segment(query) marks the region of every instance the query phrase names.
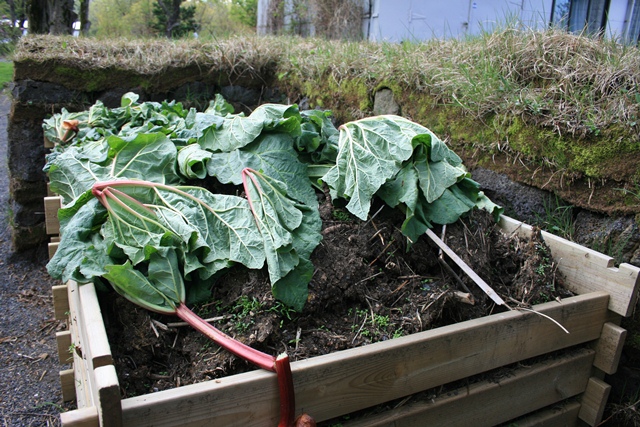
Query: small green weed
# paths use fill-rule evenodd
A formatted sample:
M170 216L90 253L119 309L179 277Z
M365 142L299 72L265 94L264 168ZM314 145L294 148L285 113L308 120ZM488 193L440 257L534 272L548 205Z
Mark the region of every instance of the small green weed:
M625 249L631 238L631 235L630 235L623 239L618 239L614 242L610 236L606 236L598 240L596 240L590 245L593 250L600 252L613 258L614 260L614 265L618 266L624 261Z
M352 218L349 213L343 210L336 209L332 211L332 214L333 218L339 221L348 222L352 220Z
M245 296L241 296L236 302L231 311L233 312L232 319L236 329L240 333L246 332L255 322L252 318L254 314L263 309L263 304L254 297L252 298Z
M547 198L544 202L544 215L538 214L535 223L541 228L549 232L572 241L575 231L575 221L573 215L573 205L566 205L556 196L554 202Z
M640 183L634 181L633 188L627 188L626 186L623 188L617 188L616 190L621 192L624 196L625 205L630 206L636 206L640 205Z
M385 315L373 313L365 309L349 309L348 314L350 316L354 316L354 322L351 327L352 332L375 341L388 337L396 338L401 336L405 333L401 329L396 329L389 315Z

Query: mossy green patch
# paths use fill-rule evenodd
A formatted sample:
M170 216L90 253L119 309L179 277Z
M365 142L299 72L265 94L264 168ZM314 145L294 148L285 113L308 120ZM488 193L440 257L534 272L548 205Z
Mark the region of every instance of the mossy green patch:
M54 72L60 80L65 80L67 85L77 90L87 92L94 92L116 87L120 85L123 87L130 87L139 86L146 90L150 89L151 85L149 79L134 75L130 72L111 69L96 69L86 70L64 65L55 65Z
M570 167L570 152L569 148L571 144L568 139L549 130L540 128L535 126L526 125L521 118L515 117L499 126L495 121L494 124L498 128L504 139L512 150L523 155L527 158L536 162L546 162L552 164L561 169Z
M11 62L0 62L0 85L4 85L9 82L13 81L13 70L14 72L13 63Z
M300 92L309 98L313 108L327 108L331 110L336 118L339 122L344 122L356 119L369 113L372 109L372 99L371 90L368 84L361 79L345 79L338 81L331 76L310 80L298 81L295 79L291 79L287 82L292 88L299 88Z

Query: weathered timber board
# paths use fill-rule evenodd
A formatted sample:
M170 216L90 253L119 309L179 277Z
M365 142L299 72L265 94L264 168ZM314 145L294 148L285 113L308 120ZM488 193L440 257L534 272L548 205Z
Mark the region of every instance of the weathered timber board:
M62 198L59 196L49 196L44 198L45 222L45 227L47 235L55 235L59 234L60 226L57 214L62 205Z
M73 281L68 281L68 294L71 310L70 326L73 342L78 347L74 351L74 369L77 381L76 388L78 407L96 406L98 412L101 427L121 427L120 394L117 377L97 296L94 285L90 283L80 285Z
M597 339L607 318L608 294L601 292L587 294L536 306L536 310L560 322L570 333L566 334L554 323L534 313L512 311L435 329L412 335L292 363L298 412L307 412L320 421L351 413L375 405L546 353ZM123 426L193 426L214 425L255 427L276 425L278 417L277 379L275 375L262 370L122 400Z
M578 401L571 400L559 405L553 405L549 407L520 418L501 425L498 427L571 427L578 426L578 415L581 406Z
M343 427L418 427L434 425L488 427L508 421L582 393L586 389L594 355L593 351L584 349L574 353L538 363L532 366L517 369L500 378L492 378L451 391L430 401L422 401L377 415L371 416L351 422L342 422Z
M610 257L544 231L541 231L542 236L545 242L549 247L560 272L565 276L565 287L577 294L583 294L595 291L603 291L610 294L609 310L626 317L631 316L638 297L638 278L640 269L629 264L621 264L618 268L614 267L614 260ZM499 226L507 233L515 233L527 237L532 234L532 227L508 217L502 215Z

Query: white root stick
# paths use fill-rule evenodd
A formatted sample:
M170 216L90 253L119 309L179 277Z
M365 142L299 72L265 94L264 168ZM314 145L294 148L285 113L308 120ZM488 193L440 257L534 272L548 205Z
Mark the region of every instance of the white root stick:
M426 234L436 245L476 283L496 304L504 306L511 310L512 310L496 292L481 278L447 245L430 229L427 229Z
M533 313L543 317L549 320L555 324L562 329L565 333L569 334L570 332L557 321L549 316L547 315L534 310L522 307L518 307L517 310L521 310Z

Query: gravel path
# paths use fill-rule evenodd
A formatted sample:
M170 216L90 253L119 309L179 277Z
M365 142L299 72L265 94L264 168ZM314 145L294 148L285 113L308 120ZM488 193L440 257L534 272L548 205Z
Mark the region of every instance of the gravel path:
M51 286L58 284L47 275L45 267L48 258L45 248L19 255L11 252L9 185L7 162L7 121L12 101L5 94L0 94L0 427L42 426L59 426L59 412L68 408L62 401L58 372L66 367L59 364L55 340L55 332L64 329L64 323L54 320L51 292Z

